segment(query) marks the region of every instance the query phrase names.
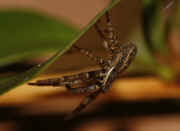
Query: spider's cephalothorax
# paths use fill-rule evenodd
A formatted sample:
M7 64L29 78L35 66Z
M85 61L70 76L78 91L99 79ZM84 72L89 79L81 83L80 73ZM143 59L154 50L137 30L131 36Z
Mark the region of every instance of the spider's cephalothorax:
M119 75L122 72L129 66L136 54L137 50L135 45L131 43L123 44L119 43L118 36L114 30L113 26L111 25L108 13L106 13L106 17L107 27L102 32L101 30L98 26L98 24L95 24L95 27L98 33L103 40L103 45L106 50L107 50L108 54L108 55L107 59L104 59L98 56L94 56L89 50L74 46L73 47L81 53L87 56L92 60L94 61L102 67L101 69L94 71L82 73L70 76L66 76L59 78L54 78L43 80L39 80L34 83L29 83L30 85L45 86L64 86L69 90L75 93L81 93L86 92L90 93L80 104L71 114L66 117L70 118L80 112L91 102L101 93L105 92L110 88L112 83ZM73 86L74 88L71 87Z
M119 73L123 72L130 64L132 60L136 54L137 50L135 45L130 43L126 44L122 44L117 48L113 51L114 54L111 61L109 66L107 70L106 71L103 81L103 87L104 85L103 91L105 91L109 88L110 88L111 85L115 78L116 79L119 75Z

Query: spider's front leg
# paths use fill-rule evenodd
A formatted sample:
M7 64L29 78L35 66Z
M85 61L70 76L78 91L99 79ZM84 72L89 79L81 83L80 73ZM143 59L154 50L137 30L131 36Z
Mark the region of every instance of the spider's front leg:
M95 28L101 39L103 39L103 43L102 41L103 47L110 53L108 54L112 56L113 54L113 50L115 49L119 42L118 37L118 35L113 26L111 23L109 14L107 11L105 15L106 17L106 26L104 30L102 31L99 27L98 22L99 24L99 20L95 25Z
M102 70L95 70L97 71L93 71L82 73L80 73L75 75L69 76L65 76L57 78L51 78L42 80L38 80L35 82L28 83L29 85L36 86L51 86L56 87L63 86L67 89L73 93L77 93L92 92L96 90L97 86L94 86L93 83L100 79L102 76ZM75 87L76 86L78 87Z
M95 91L98 87L96 85L92 84L92 85L81 86L74 88L73 88L69 85L65 85L65 86L70 92L75 93L91 93Z

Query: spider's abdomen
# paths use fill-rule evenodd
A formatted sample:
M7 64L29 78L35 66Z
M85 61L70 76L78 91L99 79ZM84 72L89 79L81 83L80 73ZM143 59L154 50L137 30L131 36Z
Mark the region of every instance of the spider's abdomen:
M114 80L115 79L118 77L119 73L120 73L127 69L129 65L130 65L136 54L137 50L136 46L134 44L130 43L126 44L121 44L119 48L115 51L115 55L116 54L113 60L112 59L112 64L110 69L107 72L107 74L105 78L104 79L104 91L106 91L109 87L110 89L111 84Z

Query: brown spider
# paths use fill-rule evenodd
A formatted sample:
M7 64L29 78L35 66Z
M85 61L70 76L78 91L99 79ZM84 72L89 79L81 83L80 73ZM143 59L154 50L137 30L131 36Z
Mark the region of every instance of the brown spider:
M66 117L68 119L77 114L80 112L100 94L105 92L110 88L112 83L119 75L119 73L123 72L129 66L136 54L137 50L135 45L131 43L124 44L120 44L119 42L118 37L110 21L109 15L110 14L106 13L106 22L107 26L104 31L101 31L97 24L95 24L95 27L98 33L103 40L103 45L105 49L106 49L108 53L108 57L106 60L98 56L94 56L89 50L85 49L76 46L72 46L76 49L81 53L87 56L92 60L99 64L99 65L103 68L98 70L84 73L82 73L70 76L66 76L59 78L52 78L43 80L39 80L34 83L29 83L29 85L46 86L64 86L70 91L76 93L83 93L88 92L89 94L71 114ZM72 88L72 86L76 86L76 88ZM86 86L83 85L86 84Z

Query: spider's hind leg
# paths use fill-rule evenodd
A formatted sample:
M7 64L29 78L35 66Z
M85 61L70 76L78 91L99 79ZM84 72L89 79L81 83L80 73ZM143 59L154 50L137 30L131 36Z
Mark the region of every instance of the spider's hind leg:
M91 103L95 100L100 93L102 93L102 88L100 88L94 92L90 94L76 107L71 113L72 114L68 114L65 118L65 120L68 120L72 118L82 111L83 110Z

